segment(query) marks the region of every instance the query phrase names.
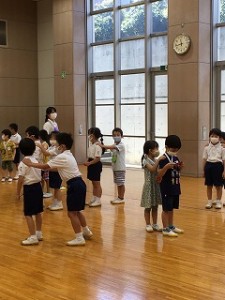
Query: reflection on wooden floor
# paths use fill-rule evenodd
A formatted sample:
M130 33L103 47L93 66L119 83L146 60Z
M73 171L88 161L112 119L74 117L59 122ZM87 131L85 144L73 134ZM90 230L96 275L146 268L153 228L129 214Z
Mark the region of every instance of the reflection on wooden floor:
M140 198L143 182L143 170L127 170L126 205L112 206L109 201L114 197L114 187L112 183L112 174L110 168L104 168L102 178L103 195L101 208L86 208L85 213L89 224L94 234L93 240L87 242L85 247L66 247L65 242L74 236L65 210L56 212L45 211L43 217L44 222L43 226L44 240L38 246L24 247L20 245L20 241L27 236L27 229L22 212L22 201L15 199L16 183L0 183L0 197L1 201L0 218L1 231L0 236L0 299L43 299L50 300L63 299L84 300L88 299L109 300L134 300L193 299L206 300L225 299L225 207L218 211L204 209L206 195L203 179L187 178L182 178L182 193L180 210L175 214L176 224L185 230L185 234L175 238L164 237L159 233L146 233L143 215L143 210L140 206ZM51 200L46 200L46 206ZM87 183L90 191L91 184Z

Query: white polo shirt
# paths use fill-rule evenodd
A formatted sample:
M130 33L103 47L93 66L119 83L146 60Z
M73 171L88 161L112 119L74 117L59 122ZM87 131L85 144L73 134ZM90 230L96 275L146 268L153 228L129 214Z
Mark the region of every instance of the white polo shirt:
M35 148L34 154L33 155L36 160L40 163L44 162L43 161L43 154L41 149L37 146ZM40 146L41 144L42 143L38 140L36 140L35 143L35 145L39 144Z
M36 183L41 182L41 171L40 169L32 168L34 167L29 167L26 165L21 161L19 164L18 169L18 175L24 177L24 185L30 185ZM32 156L27 156L24 158L28 158L32 161L31 162L35 163L39 162L34 158L33 154Z
M10 140L14 142L16 144L16 148L18 148L18 144L19 144L21 140L21 136L17 133L13 135L11 135Z
M101 157L102 153L102 149L99 145L95 144L98 142L91 144L90 145L87 151L88 158L96 159L94 158L98 157Z
M214 162L212 163L219 162L223 162L221 161L225 160L225 148L222 147L221 143L214 144L210 143L209 145L204 148L203 155L203 159L206 159L207 162Z
M55 157L47 163L51 168L57 169L60 176L62 180L67 181L75 177L81 176L76 160L70 150L66 150Z
M49 159L51 160L52 159L59 154L60 154L60 153L57 148L57 146L53 145L54 146L50 146L47 150L50 155Z
M48 119L43 126L43 129L47 131L48 135L49 134L53 131L59 131L58 128L58 126L56 122L49 119Z

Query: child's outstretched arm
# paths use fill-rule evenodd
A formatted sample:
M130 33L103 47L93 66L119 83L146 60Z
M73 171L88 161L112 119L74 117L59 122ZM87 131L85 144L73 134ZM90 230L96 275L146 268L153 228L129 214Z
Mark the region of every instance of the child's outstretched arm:
M174 167L175 163L171 162L170 162L166 164L163 168L159 169L158 174L158 176L162 178L165 174L167 171L167 170L175 168Z
M115 149L117 149L116 145L115 144L111 145L104 145L99 142L95 144L99 145L101 148L112 150Z
M24 180L24 177L23 176L19 176L19 178L17 184L17 194L16 195L18 200L22 195L21 194L21 192Z
M36 146L40 148L42 152L45 156L50 156L51 155L49 151L47 151L48 147L47 149L41 144L37 144Z
M159 158L155 160L155 164L154 165L148 164L147 163L145 167L149 170L149 171L153 173L154 172L157 170L158 166L160 161L165 159L166 158L163 154L162 156L158 157Z
M30 162L32 161L28 158L24 158L22 161L23 163L29 167L37 168L43 170L47 170L51 169L49 165L48 164L36 163Z

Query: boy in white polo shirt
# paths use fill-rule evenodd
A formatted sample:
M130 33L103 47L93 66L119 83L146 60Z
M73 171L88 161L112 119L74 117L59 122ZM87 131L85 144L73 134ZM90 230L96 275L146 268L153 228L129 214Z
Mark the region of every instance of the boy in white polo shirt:
M74 246L85 245L85 241L84 238L88 239L92 237L92 233L88 227L86 221L85 217L81 211L85 208L86 189L86 185L82 178L76 161L70 150L73 144L73 140L71 135L67 133L60 133L56 136L56 140L58 145L58 149L61 153L47 163L48 164L34 163L27 159L22 160L26 165L40 169L46 170L51 168L53 169L57 169L62 179L67 182L67 203L68 215L70 219L73 229L75 233L75 239L67 242L67 246Z
M21 161L18 167L18 173L19 177L17 185L17 197L19 198L21 195L22 186L23 187L24 213L27 223L30 235L27 239L22 241L22 245L34 245L39 243L39 241L43 239L41 230L42 224L42 217L41 213L43 212L43 194L41 184L41 170L34 169L27 166ZM29 138L25 138L20 141L19 146L21 153L30 161L37 164L37 160L33 156L36 147L34 141ZM33 216L36 216L34 221Z

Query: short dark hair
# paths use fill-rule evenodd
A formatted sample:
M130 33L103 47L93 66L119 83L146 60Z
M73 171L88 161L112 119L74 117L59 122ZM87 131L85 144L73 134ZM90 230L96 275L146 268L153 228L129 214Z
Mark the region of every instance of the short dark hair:
M176 148L180 149L181 147L181 142L180 138L176 135L171 135L167 136L167 137L165 141L165 146L169 147L170 148Z
M72 134L63 132L56 135L56 140L59 146L63 144L64 145L66 146L66 149L70 150L72 148L73 142Z
M118 132L122 135L120 136L123 137L123 130L121 128L117 127L116 127L112 130L112 134L114 134L114 132Z
M9 128L15 130L13 131L18 132L18 125L15 123L11 123L10 125L9 123Z
M39 136L41 139L41 140L46 142L49 143L49 136L46 130L44 129L43 129L39 131Z
M225 132L221 131L221 136L220 136L224 141L225 139Z
M12 135L10 130L8 129L4 129L3 131L2 129L2 134L3 134L9 137L10 139L11 135Z
M221 130L218 128L212 128L209 133L209 137L213 134L217 135L217 136L221 137Z
M25 138L21 139L21 140L19 144L19 148L21 152L24 156L29 156L33 155L34 152L36 147L35 143L32 139L28 138Z
M30 136L34 136L37 140L39 137L39 129L35 126L29 126L26 130L25 132Z
M61 132L57 131L52 131L49 135L50 140L52 137L56 138L56 136Z

